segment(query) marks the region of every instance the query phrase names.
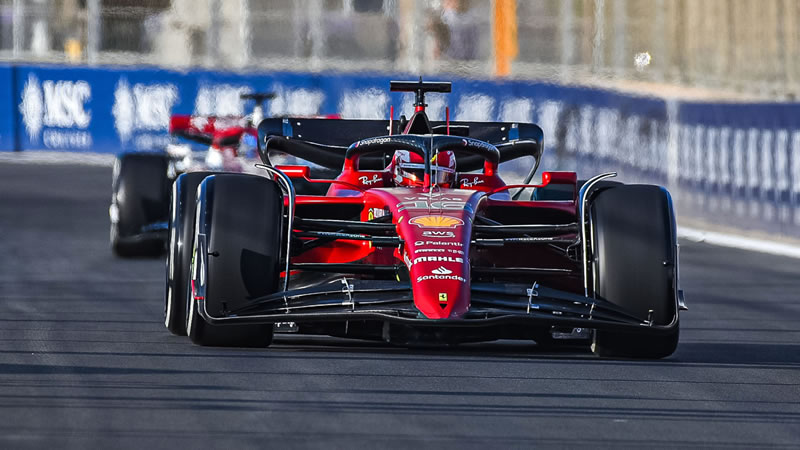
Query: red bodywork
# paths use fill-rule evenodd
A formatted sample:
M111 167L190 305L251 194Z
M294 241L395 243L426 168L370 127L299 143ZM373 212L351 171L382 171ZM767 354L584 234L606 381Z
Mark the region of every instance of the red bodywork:
M327 196L297 196L297 216L310 215L317 204L351 206L361 208L360 219L365 222L389 214L404 245L397 249L372 247L368 241L338 240L328 245L318 247L292 258L292 263L356 263L383 265L403 263L408 268L415 306L427 319L460 319L470 308L471 265L506 267L525 267L534 260L557 268L562 257L557 257L546 249L526 249L524 255L519 247L512 251L501 248L470 251L473 224L477 213L488 218L500 211L515 211L520 223L551 219L555 223L574 221L576 216L576 201L512 201L507 191L508 187L497 174L497 165L487 164L482 173L460 174L457 179L458 188L440 187L394 187L392 181L391 166L382 171L359 171L356 161L346 160L343 171L330 186ZM576 175L571 172L544 172L540 188L551 183L576 186ZM277 166L289 176L315 182L331 180L310 180L308 168L303 166ZM580 292L579 283L561 278L550 283L575 292ZM514 223L512 219L504 218L504 223ZM561 265L568 268L568 263L562 261Z

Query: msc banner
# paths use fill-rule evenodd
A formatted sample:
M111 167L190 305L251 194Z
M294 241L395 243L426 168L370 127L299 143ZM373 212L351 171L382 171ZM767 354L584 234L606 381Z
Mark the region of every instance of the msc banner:
M43 149L116 153L125 150L157 150L169 141L167 131L170 113L232 115L247 113L248 106L238 97L242 92L269 91L278 95L269 105L267 115L301 115L340 114L343 118L387 118L392 104L398 114L412 112L413 94L388 92L390 76L341 74L328 75L292 73L239 74L208 71L179 72L155 69L97 68L50 66L19 66L14 69L13 104L7 106L19 114L16 129L19 150ZM604 91L526 82L498 82L455 79L452 94L429 94L429 112L432 117L443 119L448 104L454 120L496 120L533 121L555 125L561 114L581 114L579 104L599 109L610 108L623 116L636 115L663 120L665 108L661 101L631 97Z
M455 78L452 93L427 95L429 116L442 120L449 105L453 120L494 120L536 122L544 129L546 150L542 167L548 170L575 170L582 179L603 171L619 171L621 181L662 184L671 190L680 216L715 224L726 223L731 226L800 237L800 104L730 104L671 101L592 88L523 81L485 81ZM243 74L200 70L183 72L145 68L49 66L0 66L0 85L9 92L0 97L0 150L58 150L115 153L123 151L159 151L169 142L168 127L170 114L239 115L249 112L251 106L239 99L242 92L271 91L277 94L265 113L272 116L338 114L345 118L386 119L393 104L397 115L412 112L413 94L388 92L390 79L415 79L412 75L321 74L272 72ZM503 169L512 175L522 175L528 170L520 165Z

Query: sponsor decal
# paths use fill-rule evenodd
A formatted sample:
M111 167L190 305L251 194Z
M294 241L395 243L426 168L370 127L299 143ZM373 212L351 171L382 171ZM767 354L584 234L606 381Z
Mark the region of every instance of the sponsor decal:
M447 196L452 194L451 193L435 192L431 192L423 195L417 196L402 196L403 200L410 201L427 201L432 198L442 201L465 201L470 195L460 196Z
M432 248L430 249L418 249L414 251L417 253L424 253L428 252L443 253L447 251L445 249L437 248Z
M382 137L378 138L374 138L362 140L356 143L356 147L358 147L362 145L370 145L374 144L376 145L388 143L392 142L392 138L388 137Z
M382 85L380 89L376 87L363 89L349 90L344 91L339 101L338 110L343 118L350 119L385 119L386 113L389 103L389 97ZM370 140L360 141L363 144Z
M372 221L371 220L385 216L387 213L384 209L380 208L370 208L368 211L368 220Z
M220 117L231 116L240 116L244 114L244 100L241 99L241 94L250 92L252 89L247 86L222 83L224 84L205 84L199 87L195 100L195 106L194 110L195 114L203 116L215 115Z
M423 276L417 277L416 281L419 282L431 280L447 280L458 281L463 283L467 280L463 277L455 275L427 275Z
M136 83L132 87L124 77L118 81L114 94L114 104L111 110L115 120L114 126L121 141L124 145L139 131L152 133L135 136L134 144L136 148L145 149L157 146L165 146L170 143L170 138L163 133L168 130L171 112L172 108L179 98L177 87L172 84L146 84ZM204 122L201 126L205 126Z
M87 148L92 146L92 138L90 133L84 130L89 127L92 116L91 111L87 109L86 104L92 99L92 90L88 82L83 80L45 80L41 82L35 75L30 73L21 93L21 101L19 108L30 142L38 142L41 134L43 144L48 148L71 147Z
M439 293L438 296L439 302L442 303L447 303L448 299L448 297L447 293Z
M415 247L432 246L437 246L441 247L444 246L448 246L463 247L463 243L455 241L454 242L442 241L427 241L419 240L415 242Z
M439 238L454 238L455 234L451 231L426 230L422 232L422 236L426 237Z
M473 187L477 185L485 183L484 182L484 180L479 178L480 177L475 176L471 182L467 179L462 179L461 182L461 186L464 187Z
M313 89L299 88L295 86L286 86L280 83L275 83L271 89L277 96L269 102L269 109L268 114L272 116L310 116L319 114L321 109L322 104L325 100L325 95L321 90Z
M397 204L398 212L406 210L429 210L433 209L440 210L445 210L458 211L465 210L470 212L474 211L471 205L463 201L438 200L430 202L427 200L414 200L412 201L405 201Z
M421 256L413 259L413 261L409 261L407 257L404 258L407 266L411 266L421 262L442 262L459 263L459 264L463 263L463 258L459 257L443 256ZM434 270L434 273L443 274L448 274L453 272L441 273L436 272L436 270L448 270L443 267L439 267L441 268Z
M452 271L448 269L443 266L440 266L439 268L432 270L432 273L436 275L447 275L452 274Z
M447 216L435 215L427 215L415 217L409 220L409 223L422 227L429 228L455 228L464 225L464 221L459 218Z
M448 252L461 255L464 255L464 253L462 250L454 249L446 249Z
M358 178L360 183L363 185L365 185L369 186L374 184L379 183L382 181L378 174L374 174L372 178L371 179L367 176L361 176Z
M495 146L480 140L468 138L461 139L465 147L466 146L477 147L486 149L490 150L494 150L496 148Z

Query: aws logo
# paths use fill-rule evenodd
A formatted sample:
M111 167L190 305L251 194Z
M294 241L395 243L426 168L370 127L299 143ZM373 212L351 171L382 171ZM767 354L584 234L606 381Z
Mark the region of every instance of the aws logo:
M422 231L422 236L426 237L445 238L454 238L455 234L451 231L428 230Z
M423 216L419 216L409 220L409 223L416 225L423 228L455 228L464 225L464 221L459 218L447 216L435 215L427 215Z

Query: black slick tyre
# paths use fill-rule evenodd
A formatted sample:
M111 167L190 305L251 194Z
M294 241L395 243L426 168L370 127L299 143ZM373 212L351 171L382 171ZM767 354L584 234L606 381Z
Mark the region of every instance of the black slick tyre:
M276 292L279 288L279 267L282 228L283 198L279 186L272 180L258 176L238 174L220 174L205 178L198 189L191 280L193 287L187 313L187 333L195 344L210 346L265 347L271 343L273 332L272 324L237 324L213 325L207 322L199 312L202 306L209 317L224 317L228 311L233 311L248 305L255 299Z
M167 246L165 308L165 325L171 333L180 336L186 336L186 308L189 296L188 291L196 206L196 193L199 185L205 177L215 174L215 172L189 172L181 175L173 182L170 205L168 245Z
M154 153L126 153L118 156L115 162L112 186L112 203L109 211L111 220L110 235L110 242L113 253L121 257L150 257L162 255L164 247L163 238L153 235L148 235L143 229L148 225L167 220L169 207L168 159L166 155Z
M651 320L652 325L660 328L647 329L646 325L632 333L597 330L592 350L599 355L639 358L661 358L671 355L676 350L679 334L677 295L677 254L675 220L670 194L662 187L646 185L620 185L598 192L591 203L593 270L596 296L611 302L642 321Z

